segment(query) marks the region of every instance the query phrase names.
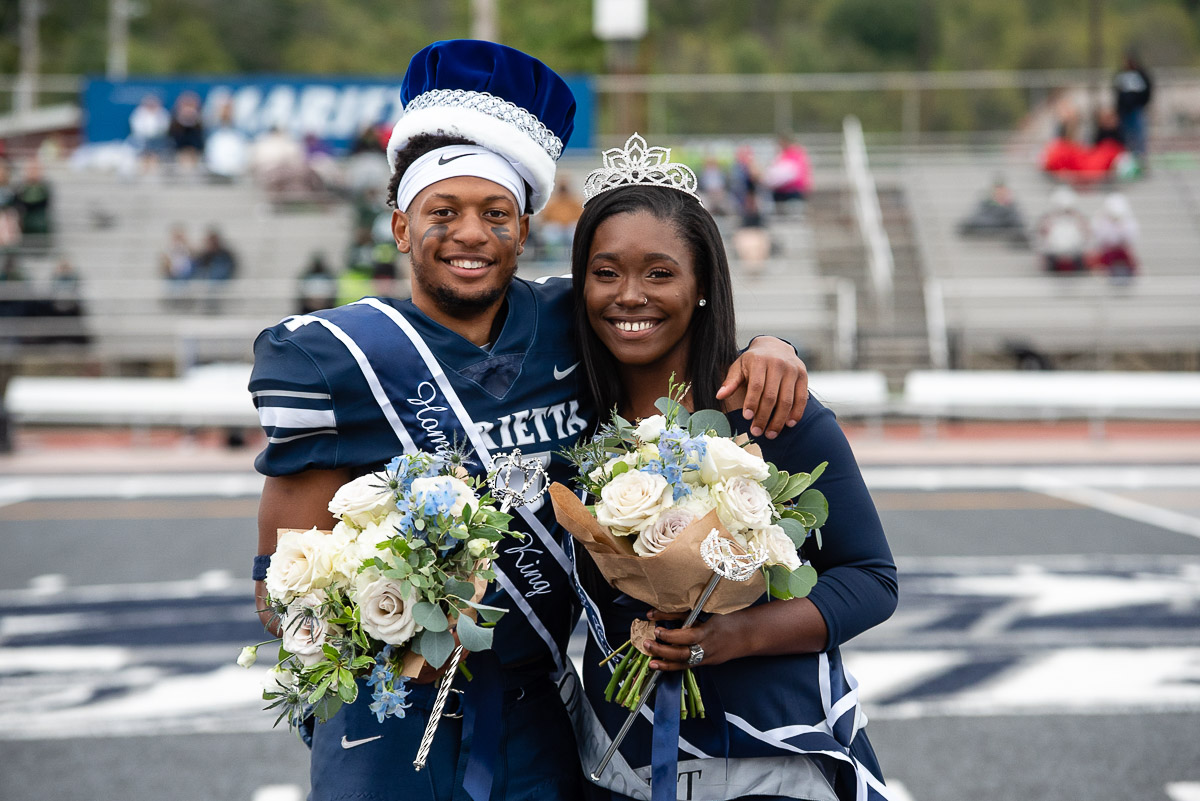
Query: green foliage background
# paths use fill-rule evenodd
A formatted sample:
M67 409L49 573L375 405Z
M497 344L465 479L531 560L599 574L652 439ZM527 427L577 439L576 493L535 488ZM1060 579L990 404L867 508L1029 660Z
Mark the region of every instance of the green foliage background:
M1089 66L1088 18L1091 0L661 0L649 0L650 31L637 50L635 71L650 73L786 73L858 71L1077 68ZM432 40L470 35L470 0L133 0L139 11L130 25L129 68L131 75L248 73L401 74L413 52ZM591 34L592 4L586 0L495 0L501 41L534 54L562 72L605 72L608 50ZM1200 65L1200 0L1101 0L1104 67L1115 68L1124 49L1136 47L1152 67ZM41 69L44 73L103 74L106 57L106 30L109 0L42 0ZM991 91L974 96L946 94L922 105L922 120L946 129L1007 123L1024 99ZM762 97L743 104L676 95L660 110L669 121L684 113L696 130L728 128L732 120L759 130L759 117L770 119L771 100ZM0 73L15 74L18 62L19 0L0 2ZM822 120L842 103L823 95L799 95L793 99L795 120ZM867 98L865 114L894 119L899 97Z

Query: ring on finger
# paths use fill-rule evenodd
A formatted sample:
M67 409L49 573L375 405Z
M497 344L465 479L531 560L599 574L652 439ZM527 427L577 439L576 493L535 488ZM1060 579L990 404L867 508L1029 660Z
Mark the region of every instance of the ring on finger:
M692 644L688 646L690 654L687 660L687 667L695 667L701 664L705 656L705 652L701 645L697 644Z

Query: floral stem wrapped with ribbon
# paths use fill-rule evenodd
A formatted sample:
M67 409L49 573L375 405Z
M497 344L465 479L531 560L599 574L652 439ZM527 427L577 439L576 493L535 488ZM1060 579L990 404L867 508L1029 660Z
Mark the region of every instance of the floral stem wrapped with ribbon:
M695 609L714 572L700 556L701 543L714 529L739 552L763 552L767 559L760 573L745 582L719 582L702 608L705 613L729 613L749 606L765 593L782 600L806 596L818 580L816 570L798 556L799 548L810 535L817 537L828 515L828 502L811 484L823 473L825 462L810 473L787 474L764 460L758 447L742 438L732 438L727 418L717 411L703 410L690 414L679 403L687 387L671 384L669 396L655 403L662 413L639 421L636 426L615 413L596 435L567 453L579 472L577 483L596 503L587 507L570 489L558 483L549 488L558 520L587 550L608 583L616 589L661 611L678 613ZM650 656L641 649L642 641L653 638L653 623L635 620L629 641L608 657L618 660L605 697L633 710L648 676ZM705 715L696 678L687 670L683 680L682 717Z
M490 566L502 538L524 536L509 529L511 516L497 509L490 492L480 493L482 482L465 473L462 453L430 454L422 452L395 457L383 471L362 476L340 487L328 507L339 521L332 530L281 530L266 578L266 605L280 622L282 634L277 663L268 674L263 697L296 729L310 710L321 722L330 719L344 703L355 702L360 678L372 689L371 709L381 722L388 716L404 717L408 681L426 665L442 668L459 643L468 652L491 648L494 625L506 610L479 603L488 581L495 578ZM244 649L238 664L252 665L257 645Z

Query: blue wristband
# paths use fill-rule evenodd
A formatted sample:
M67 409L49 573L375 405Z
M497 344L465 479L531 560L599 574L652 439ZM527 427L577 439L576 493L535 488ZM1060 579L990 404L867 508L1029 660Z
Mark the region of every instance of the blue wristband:
M267 571L273 555L269 554L257 555L253 558L253 565L251 578L255 581L264 581L267 575Z

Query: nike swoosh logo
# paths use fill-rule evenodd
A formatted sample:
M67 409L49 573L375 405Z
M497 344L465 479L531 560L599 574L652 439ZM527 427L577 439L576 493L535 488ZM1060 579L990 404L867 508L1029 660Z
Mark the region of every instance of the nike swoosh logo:
M438 161L438 165L444 165L454 160L470 156L475 154L471 153L467 153L448 157L444 155L439 157Z
M382 735L375 736L353 741L347 739L347 738L344 734L341 741L341 747L344 749L350 749L370 742L376 740L381 739Z
M576 362L564 370L560 371L556 366L553 369L553 375L556 380L561 380L571 374L578 366L580 362Z

